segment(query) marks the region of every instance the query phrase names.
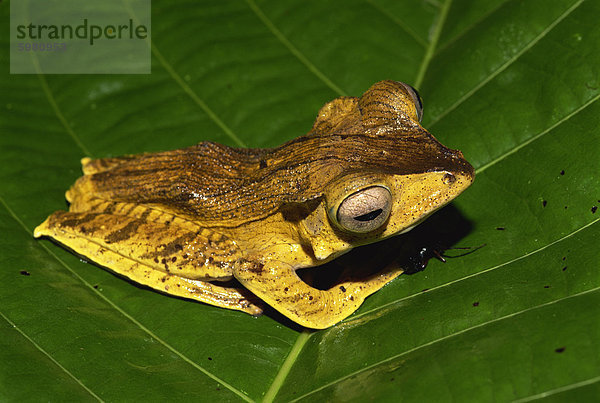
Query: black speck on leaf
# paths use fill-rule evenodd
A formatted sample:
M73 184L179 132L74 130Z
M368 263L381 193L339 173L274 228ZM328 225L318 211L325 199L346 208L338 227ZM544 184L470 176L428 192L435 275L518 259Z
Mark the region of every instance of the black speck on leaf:
M545 201L544 199L542 202L543 207L546 207L547 203L546 199Z
M594 213L597 211L597 206L593 206L591 209L591 212Z
M29 272L26 270L21 270L20 273L21 275L26 276L30 276L30 272Z
M556 348L555 351L557 353L561 353L565 351L565 347L558 347L560 348Z
M567 270L567 266L564 266L562 269L562 271L566 271Z
M564 175L565 173L564 169L563 171L562 169L560 172L560 175Z
M475 307L479 306L479 302L477 300L475 303L474 301L472 305Z
M502 231L505 230L505 227L496 227L496 230Z
M569 206L564 206L565 211L568 207Z
M95 289L98 289L100 287L98 286L100 285L97 284L93 285L94 290Z
M428 288L426 288L422 290L422 292L426 292L430 289Z
M212 357L208 357L208 360L211 361L212 361Z
M550 288L550 285L545 285L544 288L546 289Z

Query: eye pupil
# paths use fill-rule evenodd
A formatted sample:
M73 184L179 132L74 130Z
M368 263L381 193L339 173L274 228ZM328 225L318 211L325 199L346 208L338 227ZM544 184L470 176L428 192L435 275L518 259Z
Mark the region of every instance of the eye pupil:
M355 220L363 222L370 221L371 221L379 216L383 211L383 209L377 209L368 213L358 216L354 217Z

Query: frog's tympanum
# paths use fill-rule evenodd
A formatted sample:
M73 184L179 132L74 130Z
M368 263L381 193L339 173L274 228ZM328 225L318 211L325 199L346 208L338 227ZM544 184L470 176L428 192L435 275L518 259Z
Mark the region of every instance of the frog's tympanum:
M446 148L418 124L423 113L419 96L410 86L399 82L385 81L375 84L360 97L340 97L321 107L311 132L272 149L237 149L209 142L178 150L95 160L83 158L83 174L66 193L70 211L56 211L35 229L35 237L49 236L81 255L136 282L170 294L256 315L260 314L264 302L297 323L310 328L326 328L349 316L361 305L365 298L402 273L401 267L360 279L347 277L331 289L321 290L308 285L298 277L296 270L321 265L356 247L408 231L436 210L448 203L472 183L475 171L459 151Z

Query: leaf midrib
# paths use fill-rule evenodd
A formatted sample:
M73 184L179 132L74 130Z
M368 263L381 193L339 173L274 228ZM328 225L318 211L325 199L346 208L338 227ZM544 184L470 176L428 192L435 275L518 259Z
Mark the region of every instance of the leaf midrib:
M444 341L490 324L499 322L539 309L567 300L575 298L595 292L600 291L600 286L588 290L544 303L516 312L475 325L422 344L402 352L373 363L369 365L321 386L290 401L295 402L305 398L317 392L356 375L388 362L439 342Z
M427 48L416 77L414 81L414 85L417 89L421 87L425 75L431 61L435 53L438 42L450 8L453 0L446 0L437 19L433 23L435 27L433 31L432 39Z
M490 166L498 162L498 161L515 152L519 149L526 146L533 141L537 140L539 138L554 128L570 118L572 116L582 110L590 104L598 99L598 97L595 97L587 103L571 113L571 114L561 120L551 127L547 129L543 132L533 137L524 143L512 149L500 158L497 159L481 167L480 170L482 171L486 169ZM483 81L481 85L477 87L471 92L467 94L458 101L460 101L459 103L452 106L448 109L441 114L443 115L438 115L438 117L434 122L433 120L432 125L434 124L440 119L447 114L453 109L463 102L468 98L475 92L488 82L493 79L496 75L500 73L502 71L499 71L495 74L490 75L489 79ZM49 90L49 88L46 82L46 86L45 89L43 86L45 92L52 107L57 116L69 134L72 137L68 124L66 124L66 119L64 119L64 115L61 120L61 116L62 116L59 112L58 114L56 109L60 112L60 110L56 104L56 108L57 109L54 108L55 104L56 103L52 104L51 99L53 99L51 92L50 92L46 92L46 88ZM2 202L9 213L22 225L23 225L24 229L30 233L26 227L14 214L10 208L6 204L2 198L0 198L0 202ZM50 253L52 255L64 266L70 271L78 277L76 273L57 257L57 256L50 252L50 250L44 245L42 245L46 251ZM565 18L568 14L580 5L583 1L584 0L580 0L580 1L576 3L569 9L567 14L564 14L560 20L561 20ZM508 264L511 262L508 262L493 268L488 269L482 272L477 273L474 275L477 275L497 268L506 264ZM599 220L595 220L587 225L575 231L574 233L579 231L590 225L591 225L598 221ZM422 66L424 65L423 73L418 73L423 76L424 76L428 63L423 63ZM515 60L519 58L522 53L528 49L524 49L523 51L515 56L513 61L512 60L511 63ZM527 254L515 259L516 260L523 258L533 253L537 253L539 250L538 251L531 252ZM547 29L548 32L560 21L556 20L554 24L554 25L549 26ZM89 153L82 143L80 147L86 154L90 154ZM174 77L179 76L175 72L175 76L173 74L172 76L175 81L180 85L182 84ZM195 94L192 89L188 87L192 93L185 91L185 87L184 90L187 94L191 96ZM126 314L120 310L117 306L112 304L108 299L107 302L111 303L111 305L113 305L115 309L119 310L121 313ZM542 248L539 249L543 249L561 240L557 240L552 243L547 245ZM166 67L164 63L162 61L166 61L163 57L161 62L167 71L169 71ZM45 79L42 75L39 80L43 83L45 82ZM374 311L373 309L372 311L366 312L360 315L361 316L363 316L370 313ZM467 278L472 277L470 276L454 281L453 283L457 281L461 281ZM253 4L253 0L247 0L248 4ZM386 305L394 304L400 301L402 301L398 300ZM78 142L79 138L75 135L74 139ZM90 285L85 282L86 281L80 278L85 284L91 287ZM297 345L299 339L300 339L301 335L300 334L296 342ZM559 301L561 300L556 300L551 302L554 303ZM104 295L98 294L102 297L106 299ZM413 296L408 297L401 299L403 300L411 297ZM226 385L226 384L219 380L218 381L223 384ZM269 388L270 391L272 387L273 389L273 384L271 384L271 388ZM247 396L243 395L241 396L246 398L247 401ZM160 339L156 338L153 334L152 336L154 337L158 340L160 341ZM535 43L534 43L528 48L532 47ZM156 51L159 55L158 49L157 48ZM422 77L421 78L418 82L422 81ZM187 85L184 81L183 84L187 86ZM450 4L449 0L446 4ZM591 290L589 290L585 292L591 292ZM353 319L354 319L359 316L355 316ZM417 83L414 85L418 87ZM384 307L382 307L377 308L380 309ZM573 297L572 295L568 298ZM573 234L572 232L569 236ZM0 315L5 316L0 313ZM47 96L50 94L50 97ZM301 58L300 61L302 62ZM303 342L302 347L304 344ZM546 33L544 35L548 33L546 32ZM504 67L505 68L509 66ZM449 284L444 285L445 286ZM140 326L142 326L141 323ZM310 394L305 395L306 396ZM267 395L264 396L267 397ZM155 55L156 57L156 52ZM499 317L498 320L500 319ZM135 324L135 319L134 322ZM315 391L311 392L312 393ZM273 397L275 396L274 394Z
M272 402L283 384L293 365L307 341L314 333L307 335L303 332L298 335L290 353L283 362L277 374L268 389L264 397L264 402ZM451 5L452 0L446 0L440 12L440 16L434 21L435 27L432 40L426 48L423 60L421 64L414 84L417 89L420 86L434 52ZM246 0L249 5L258 8L253 2L253 0ZM281 35L279 35L271 29L272 32L279 40ZM295 53L292 48L288 47L295 55ZM296 354L291 353L297 349Z

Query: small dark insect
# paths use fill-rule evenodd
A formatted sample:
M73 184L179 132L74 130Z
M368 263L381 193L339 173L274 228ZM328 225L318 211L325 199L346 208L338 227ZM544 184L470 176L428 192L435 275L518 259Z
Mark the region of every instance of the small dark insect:
M472 304L474 307L480 306L479 305L479 301L478 303L477 301Z
M566 271L567 270L567 266L564 266L562 269L562 271Z
M566 348L564 347L558 347L560 348L556 348L555 351L556 353L560 353L564 352Z
M546 199L545 201L544 199L542 202L543 207L546 207L547 203Z
M496 230L502 231L505 230L505 227L496 227Z
M26 276L30 276L30 272L29 272L26 270L22 270L21 269L20 274Z
M433 248L429 247L422 247L417 253L416 255L409 257L408 261L408 265L404 268L404 274L413 274L423 270L426 268L428 261L434 256Z
M591 209L591 212L594 213L597 211L597 206L593 206Z
M447 258L454 258L466 256L487 245L483 244L475 248L469 247L454 247L450 248L436 247L422 247L416 254L408 258L408 266L404 270L404 274L413 274L425 269L429 260L434 257L445 263ZM445 251L454 249L469 250L469 251L459 255L453 256L449 256L445 254Z
M562 169L560 172L560 175L564 175L565 173L564 169L563 171Z
M545 285L544 288L546 289L550 288L550 285Z

